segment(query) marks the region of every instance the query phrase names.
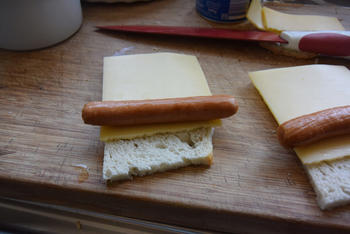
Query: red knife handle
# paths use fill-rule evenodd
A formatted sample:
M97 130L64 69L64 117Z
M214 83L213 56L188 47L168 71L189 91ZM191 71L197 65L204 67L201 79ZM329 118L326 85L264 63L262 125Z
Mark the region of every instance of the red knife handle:
M328 55L337 56L350 56L350 36L342 34L336 33L314 33L302 37L299 42L299 49L303 51L312 52Z
M350 31L325 31L303 32L289 32L283 32L281 35L282 38L288 41L288 45L286 47L297 50L316 53L324 55L333 56L350 57Z

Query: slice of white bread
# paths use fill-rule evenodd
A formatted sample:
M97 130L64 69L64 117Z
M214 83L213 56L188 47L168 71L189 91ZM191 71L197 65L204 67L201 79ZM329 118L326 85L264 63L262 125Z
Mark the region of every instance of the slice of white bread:
M201 164L206 165L211 165L213 154L213 147L212 142L213 128L200 128L198 129L173 133L162 133L150 136L136 138L129 140L118 140L105 143L103 170L103 179L112 181L130 179L134 176L143 176L145 175L191 165L197 165Z
M321 209L330 209L339 206L350 204L350 157L347 157L335 160L323 161L319 163L310 164L304 166L309 176L312 185L317 195L317 200L318 204Z

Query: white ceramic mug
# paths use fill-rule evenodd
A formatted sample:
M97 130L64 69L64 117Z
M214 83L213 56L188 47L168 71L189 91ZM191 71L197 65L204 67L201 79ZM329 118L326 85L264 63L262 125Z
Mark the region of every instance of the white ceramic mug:
M47 47L53 45L66 39L76 32L79 29L82 22L82 13L80 0L0 0L0 48L15 50L32 50Z

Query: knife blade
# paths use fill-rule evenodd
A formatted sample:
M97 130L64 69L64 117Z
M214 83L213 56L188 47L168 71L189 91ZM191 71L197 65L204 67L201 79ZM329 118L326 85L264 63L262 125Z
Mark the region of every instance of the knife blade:
M113 25L109 26L96 26L98 29L103 30L127 32L164 35L181 36L198 37L220 39L242 40L253 41L278 43L288 49L315 53L323 55L343 57L349 60L350 56L350 31L309 31L305 32L293 31L285 31L281 33L281 35L271 32L261 31L256 30L250 31L234 30L230 29L214 28L189 27L175 26L160 26L138 25Z
M271 32L257 31L259 30L249 31L240 31L229 29L210 28L190 27L158 26L154 26L128 25L116 25L112 26L97 26L98 29L105 30L116 31L129 32L151 34L182 36L200 37L207 38L225 39L240 40L260 41L265 42L272 42L287 43L287 41L281 38L276 34Z

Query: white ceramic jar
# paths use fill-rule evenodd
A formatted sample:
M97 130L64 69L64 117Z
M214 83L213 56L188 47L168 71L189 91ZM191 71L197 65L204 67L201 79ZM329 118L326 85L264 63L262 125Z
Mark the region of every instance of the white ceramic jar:
M76 32L79 29L82 22L82 13L80 0L0 0L0 48L14 50L32 50L47 47L53 45L66 39Z

